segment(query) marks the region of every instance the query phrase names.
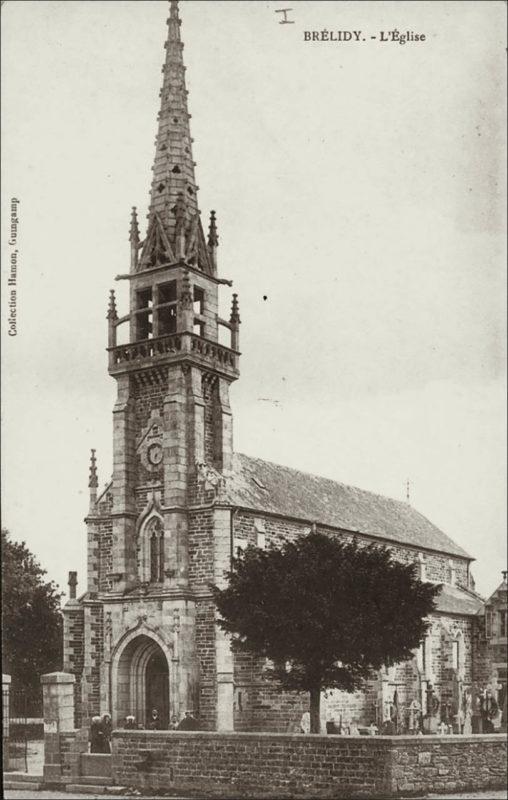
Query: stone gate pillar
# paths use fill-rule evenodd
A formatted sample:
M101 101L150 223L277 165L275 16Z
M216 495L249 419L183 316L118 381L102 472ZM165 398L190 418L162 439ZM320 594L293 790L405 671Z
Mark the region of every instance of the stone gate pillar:
M60 782L62 777L62 759L60 734L74 731L74 690L75 676L69 673L61 672L55 672L42 675L41 680L43 688L44 745L44 766L43 773L45 783Z

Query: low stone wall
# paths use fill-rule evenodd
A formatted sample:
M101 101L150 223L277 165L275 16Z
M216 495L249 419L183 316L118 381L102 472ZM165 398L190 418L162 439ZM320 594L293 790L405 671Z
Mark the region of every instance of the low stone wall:
M113 731L112 766L114 783L144 789L200 790L210 797L241 796L245 792L250 797L293 797L306 794L313 797L376 796L461 790L502 788L506 783L507 741L504 735L421 737L358 736L354 737L255 733L178 732L174 731Z

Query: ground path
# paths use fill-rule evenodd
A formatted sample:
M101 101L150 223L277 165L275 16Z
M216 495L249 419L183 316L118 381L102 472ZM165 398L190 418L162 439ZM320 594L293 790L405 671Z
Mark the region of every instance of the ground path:
M40 791L28 793L24 790L5 790L4 796L6 800L77 800L76 795L71 793L56 791ZM434 794L425 796L425 800L507 800L508 796L506 790L489 790L476 792L455 794L439 795ZM112 795L79 794L79 800L105 800ZM138 795L136 800L161 800L148 795ZM171 800L180 800L176 797ZM391 800L387 796L386 800ZM413 798L413 800L418 800L418 798Z

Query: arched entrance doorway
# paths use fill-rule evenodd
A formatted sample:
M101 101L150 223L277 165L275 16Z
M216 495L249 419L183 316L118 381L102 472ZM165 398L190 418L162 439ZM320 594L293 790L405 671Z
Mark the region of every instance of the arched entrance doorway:
M151 655L146 667L145 680L146 706L147 714L151 713L152 709L157 709L161 722L163 728L168 728L169 724L169 680L168 665L165 657L159 647L159 652L155 652Z
M134 715L137 724L146 725L152 709L158 709L162 728L168 728L170 714L169 671L168 661L160 645L149 636L142 634L132 639L123 649L116 665L116 696L114 724L121 726L127 715Z

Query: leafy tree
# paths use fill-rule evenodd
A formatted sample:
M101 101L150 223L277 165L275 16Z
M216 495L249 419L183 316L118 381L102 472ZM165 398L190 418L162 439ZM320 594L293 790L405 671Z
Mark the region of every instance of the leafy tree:
M34 700L41 696L40 675L61 668L62 658L62 619L60 611L60 600L62 595L53 581L44 581L45 571L24 543L13 542L8 531L2 528L1 535L2 575L2 634L3 670L12 675L12 689L25 691L28 700Z
M410 659L424 636L427 626L425 618L433 609L438 588L418 581L415 566L402 564L393 559L388 548L347 542L318 533L312 533L293 542L287 542L279 549L272 547L266 550L249 547L233 560L232 569L226 575L229 584L223 589L212 586L215 603L222 618L217 621L220 627L232 636L233 646L271 660L275 666L268 671L282 690L308 691L310 695L311 732L320 732L320 694L322 690L336 688L350 692L360 689L376 669Z

